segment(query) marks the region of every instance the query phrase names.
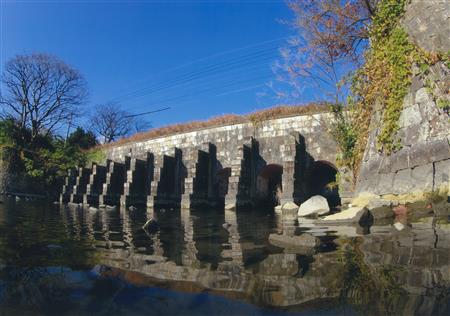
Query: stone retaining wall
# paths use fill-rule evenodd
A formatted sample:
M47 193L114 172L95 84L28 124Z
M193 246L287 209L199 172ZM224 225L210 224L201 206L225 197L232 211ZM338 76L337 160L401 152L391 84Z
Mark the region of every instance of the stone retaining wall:
M428 68L428 74L418 74L424 71L416 69L409 92L405 98L399 124L401 128L396 136L396 141L401 149L390 155L378 153L376 146L376 138L380 131L382 111L377 110L372 118L370 135L363 159L356 189L357 193L368 192L380 195L393 194L407 194L416 191L437 191L442 189L450 191L450 116L437 106L437 99L450 101L449 89L450 85L450 69L442 61ZM447 53L450 49L450 3L446 0L412 0L406 7L406 11L401 23L412 41L425 51Z
M124 161L125 157L130 155L144 160L148 151L155 155L172 154L173 148L185 149L200 146L207 143L214 143L217 149L217 158L224 167L230 167L238 154L239 145L249 138L253 138L259 140L260 154L265 160L281 164L283 160L284 145L282 139L287 136L298 133L304 137L308 153L317 160L326 160L334 163L336 156L336 145L332 138L327 132L324 127L333 117L328 113L296 116L265 121L256 124L248 123L223 126L167 136L116 146L106 149L107 158L116 161Z
M448 97L445 91L438 88L450 84L450 71L444 64L439 63L431 67L431 75L435 81L437 88L433 90L426 86L427 79L421 79L418 75L414 78L409 92L404 101L404 106L400 118L400 129L395 139L402 148L390 155L381 154L376 148L376 138L381 128L381 111L376 111L371 123L372 127L357 184L357 193L368 192L380 195L393 194L407 194L416 191L436 191L450 184L450 130L449 115L437 106L435 100L439 97Z

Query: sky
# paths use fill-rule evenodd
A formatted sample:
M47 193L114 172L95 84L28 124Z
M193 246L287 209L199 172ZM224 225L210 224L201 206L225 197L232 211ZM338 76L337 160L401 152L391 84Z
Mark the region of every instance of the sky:
M272 66L279 56L279 49L294 32L282 21L292 19L292 14L283 0L254 1L250 0L232 1L181 1L87 1L83 0L63 1L26 1L1 0L1 65L17 54L25 54L37 52L55 55L82 73L88 83L89 97L86 106L91 109L97 104L115 102L134 114L170 106L169 110L145 116L154 127L195 120L200 120L227 113L243 114L279 103L269 85L275 78ZM313 97L305 93L300 101L307 102Z

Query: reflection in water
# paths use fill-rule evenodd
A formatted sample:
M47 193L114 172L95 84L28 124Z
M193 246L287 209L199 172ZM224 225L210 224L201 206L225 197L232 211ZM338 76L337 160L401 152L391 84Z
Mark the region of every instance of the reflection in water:
M0 311L8 314L41 313L145 314L150 311L156 314L173 314L182 311L187 314L309 313L414 314L448 314L450 310L450 225L447 217L427 217L413 221L403 220L401 229L393 223L376 224L371 227L349 226L322 227L307 221L299 222L268 211L160 210L151 213L141 210L130 211L85 209L24 204L12 201L0 206ZM290 237L305 234L320 238L321 244L307 252L294 247L280 248L269 244L269 235L278 233ZM158 220L158 229L150 232L141 228L151 217Z

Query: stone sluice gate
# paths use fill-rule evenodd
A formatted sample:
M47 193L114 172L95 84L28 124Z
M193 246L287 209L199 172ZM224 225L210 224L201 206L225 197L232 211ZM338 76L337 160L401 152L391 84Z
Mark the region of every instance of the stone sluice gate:
M249 123L226 126L175 135L115 147L106 150L108 158L104 165L93 164L91 168L81 168L71 171L65 181L60 199L61 203L80 203L97 206L106 205L161 207L179 207L184 208L205 206L230 208L263 205L274 205L292 202L301 203L312 195L319 194L329 197L331 204L335 203L337 191L328 189L326 185L335 180L336 170L334 166L337 148L329 135L323 131L318 121L329 114L318 114L311 116L301 116L267 121L256 127Z

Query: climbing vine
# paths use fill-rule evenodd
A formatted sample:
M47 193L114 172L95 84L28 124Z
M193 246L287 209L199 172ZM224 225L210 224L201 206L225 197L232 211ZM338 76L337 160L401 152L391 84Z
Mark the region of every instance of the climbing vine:
M409 42L407 33L400 25L400 20L404 12L405 0L384 0L379 2L370 30L371 47L366 52L364 66L356 73L353 84L353 91L358 101L358 109L365 113L364 109L379 109L382 113L382 124L380 132L377 137L377 149L388 154L398 148L399 144L395 144L394 137L399 128L398 123L402 108L404 98L411 83L413 61L418 58L417 50L413 44ZM369 121L363 122L362 131L360 138L367 138ZM365 144L364 139L358 141Z
M347 109L350 113L344 121L341 114L335 116L338 122L335 127L335 137L341 148L340 164L351 169L356 179L367 143L371 118L377 110L380 114L380 123L379 132L376 138L376 146L379 151L389 155L402 147L395 137L399 129L399 119L402 111L404 99L408 92L413 77L417 72L421 73L431 65L442 59L445 64L448 55L431 54L423 51L408 39L408 35L401 25L400 21L404 13L407 0L380 0L369 28L370 45L364 54L364 64L355 73L351 80L351 94ZM448 100L440 99L436 103L446 112L449 107Z

